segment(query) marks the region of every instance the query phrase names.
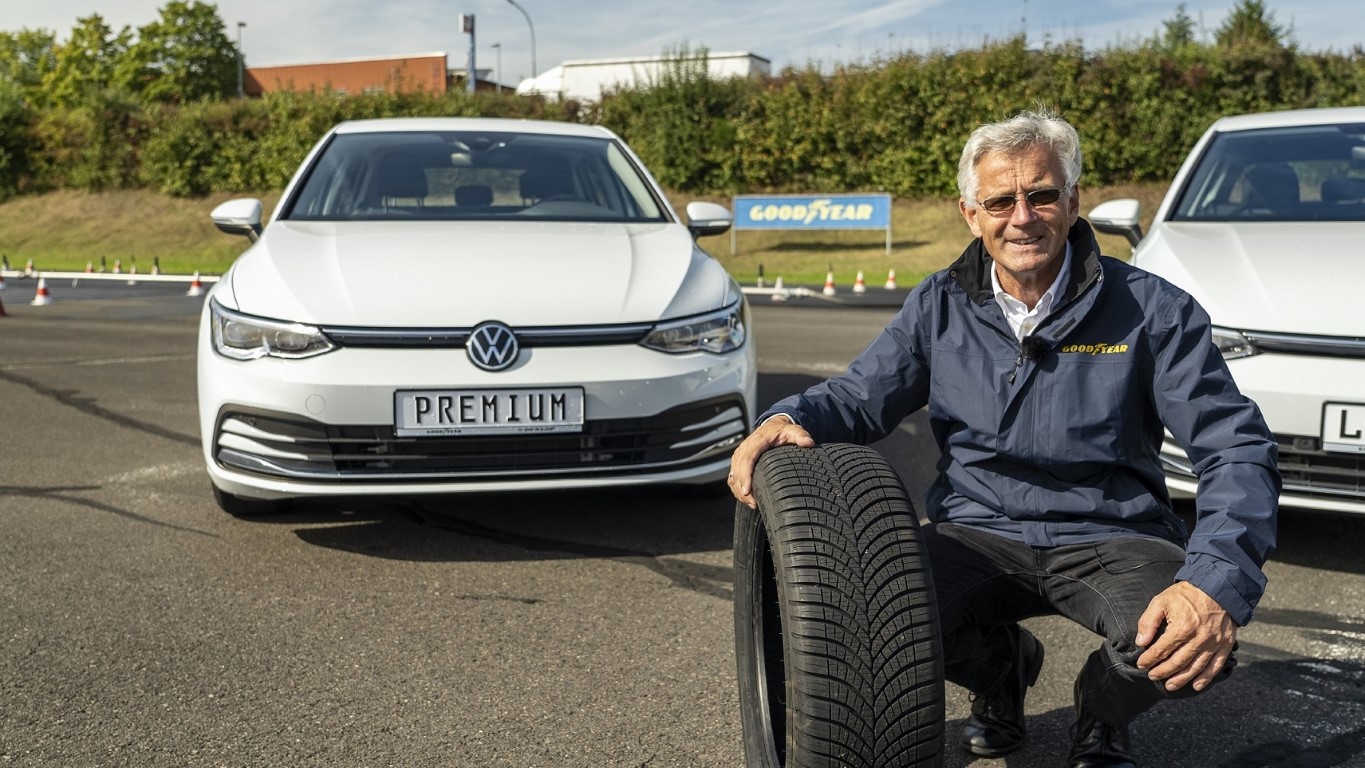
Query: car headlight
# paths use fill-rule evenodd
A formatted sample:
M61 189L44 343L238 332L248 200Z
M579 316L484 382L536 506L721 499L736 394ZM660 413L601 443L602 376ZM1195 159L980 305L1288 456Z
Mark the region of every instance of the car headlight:
M215 351L226 357L238 360L250 360L268 356L293 359L311 357L331 351L336 347L320 329L309 325L277 321L246 315L229 310L214 301L211 304L211 320L212 340Z
M1260 353L1259 348L1240 332L1232 329L1213 326L1212 331L1212 337L1213 341L1225 360L1229 360L1253 356Z
M714 353L723 353L738 349L744 344L747 334L743 301L724 310L683 320L660 323L640 342L645 347L668 353L682 353L702 351Z

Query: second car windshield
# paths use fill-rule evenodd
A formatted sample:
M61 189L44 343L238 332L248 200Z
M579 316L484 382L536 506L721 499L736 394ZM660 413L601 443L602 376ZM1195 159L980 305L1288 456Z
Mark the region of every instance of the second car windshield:
M1190 221L1365 221L1365 124L1305 126L1228 132L1217 134L1204 150L1174 209L1173 220Z
M655 222L664 220L664 211L633 163L614 141L599 138L524 133L443 131L425 132L342 133L334 136L310 167L308 175L283 214L285 219L322 221L435 219L446 220L522 218L567 221Z

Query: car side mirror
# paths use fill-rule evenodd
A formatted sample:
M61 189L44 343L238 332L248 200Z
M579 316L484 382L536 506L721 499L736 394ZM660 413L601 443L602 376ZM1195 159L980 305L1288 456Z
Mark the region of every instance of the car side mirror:
M216 207L210 215L217 229L229 234L246 236L252 243L256 242L262 230L262 205L260 200L252 198L242 198L227 201Z
M1132 246L1136 247L1143 235L1139 222L1140 204L1138 200L1130 198L1122 198L1103 202L1093 208L1087 218L1095 229L1101 232L1125 237Z
M730 229L733 219L731 212L724 206L714 203L702 201L693 201L686 206L687 226L695 238L722 234Z

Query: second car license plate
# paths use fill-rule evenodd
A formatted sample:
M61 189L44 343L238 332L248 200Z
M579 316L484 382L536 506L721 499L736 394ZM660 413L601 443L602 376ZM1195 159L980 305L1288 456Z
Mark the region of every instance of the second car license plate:
M584 396L582 387L481 390L437 390L399 391L395 393L395 427L397 436L484 435L503 435L581 432L584 420Z
M1335 403L1325 403L1323 412L1322 435L1322 448L1327 451L1355 453L1365 453L1365 404Z

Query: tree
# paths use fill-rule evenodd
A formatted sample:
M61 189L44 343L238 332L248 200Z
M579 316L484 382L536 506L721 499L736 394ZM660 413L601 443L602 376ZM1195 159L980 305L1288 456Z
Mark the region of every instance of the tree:
M1266 47L1276 49L1293 48L1289 30L1282 25L1275 23L1273 13L1267 10L1262 0L1239 0L1217 31L1214 39L1218 47L1228 49L1243 47Z
M1177 8L1175 18L1163 21L1164 33L1161 39L1162 48L1167 51L1173 52L1181 50L1194 43L1196 26L1193 18L1189 15L1185 4L1181 3Z
M118 68L117 80L147 101L166 103L186 103L205 98L227 97L235 93L237 54L215 6L194 0L190 2L175 0L161 9L159 20L139 28L137 41L132 45Z
M22 29L14 33L0 31L0 80L17 88L30 104L39 104L43 102L41 91L43 79L55 64L55 35L51 31Z
M27 170L28 154L27 117L22 90L17 83L0 76L0 202L18 190L19 182Z
M50 106L69 107L90 103L116 83L116 69L129 48L132 34L126 26L116 36L98 13L79 19L67 43L57 47L54 68L44 76L43 90Z

